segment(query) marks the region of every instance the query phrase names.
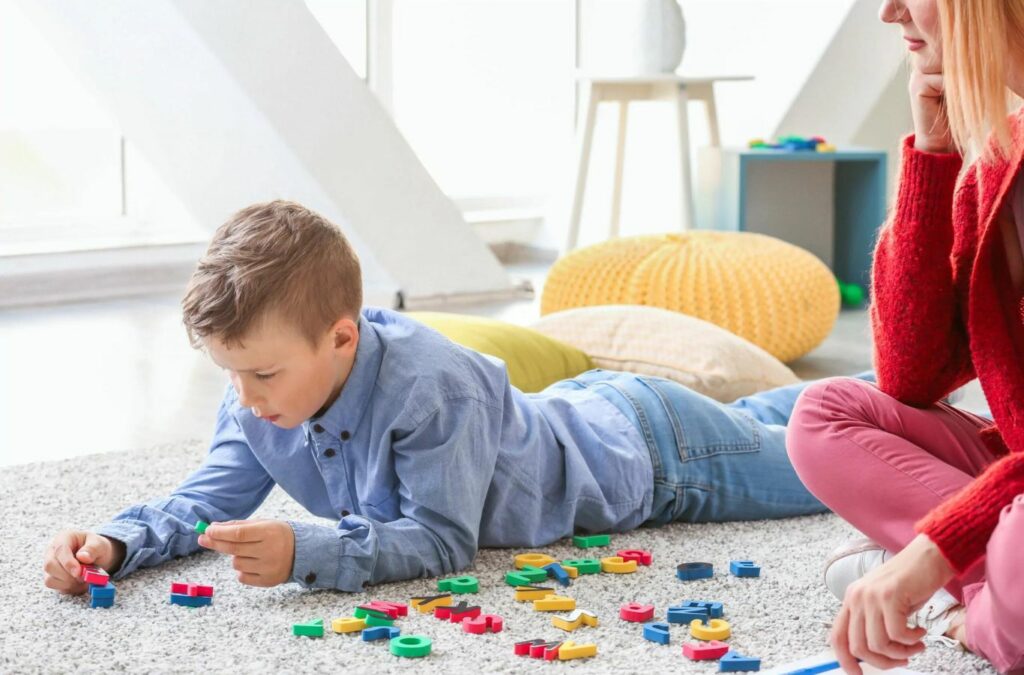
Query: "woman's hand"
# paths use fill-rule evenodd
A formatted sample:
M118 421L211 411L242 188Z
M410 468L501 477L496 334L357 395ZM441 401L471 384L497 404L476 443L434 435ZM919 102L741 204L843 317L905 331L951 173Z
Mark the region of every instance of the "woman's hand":
M845 672L862 674L858 659L878 668L885 669L906 665L910 657L924 650L925 644L921 641L926 632L923 628L908 628L907 621L940 588L953 578L954 572L933 542L924 535L918 535L903 551L847 588L843 606L838 615L831 634L831 640L838 659Z
M944 80L941 68L935 69L922 59L915 59L909 82L909 92L915 132L915 148L920 151L936 153L947 153L955 151L945 107L944 96Z

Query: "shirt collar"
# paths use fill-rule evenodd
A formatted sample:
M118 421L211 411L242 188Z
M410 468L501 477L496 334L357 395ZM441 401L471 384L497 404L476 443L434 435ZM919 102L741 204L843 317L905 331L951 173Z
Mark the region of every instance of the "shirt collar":
M366 411L376 384L382 360L383 351L380 339L372 324L361 315L358 322L359 332L359 340L353 367L338 397L320 416L312 418L303 423L307 437L319 424L324 431L334 437L346 436L343 440L355 435L358 426Z

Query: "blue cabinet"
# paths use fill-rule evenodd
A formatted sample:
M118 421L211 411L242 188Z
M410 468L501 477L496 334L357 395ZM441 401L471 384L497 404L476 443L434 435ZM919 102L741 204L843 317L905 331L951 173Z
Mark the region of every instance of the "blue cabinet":
M700 228L761 233L777 237L811 251L825 262L839 279L868 287L873 248L877 231L885 219L887 192L886 178L887 154L883 151L860 149L842 149L833 153L707 148L700 155L697 223Z

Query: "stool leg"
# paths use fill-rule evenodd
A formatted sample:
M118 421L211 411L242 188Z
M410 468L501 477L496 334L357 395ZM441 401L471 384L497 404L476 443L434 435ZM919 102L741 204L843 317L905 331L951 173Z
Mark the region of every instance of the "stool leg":
M712 88L709 94L705 101L706 114L708 119L710 141L710 145L717 148L721 146L716 102L713 90Z
M677 95L677 103L681 179L681 229L685 231L693 228L696 218L691 173L689 132L688 109L688 103L689 99L685 85L680 84Z
M619 104L619 119L614 182L612 200L610 228L610 238L619 237L620 225L621 199L622 191L625 149L628 120L628 101L622 100Z
M572 207L566 248L566 252L571 251L575 248L578 242L581 215L590 160L590 156L598 103L600 102L600 93L590 84L587 95L588 101L583 128L579 143L579 153Z
M711 147L720 147L721 144L716 102L713 83L698 83L687 85L689 100L699 100L704 104L709 134L709 142Z

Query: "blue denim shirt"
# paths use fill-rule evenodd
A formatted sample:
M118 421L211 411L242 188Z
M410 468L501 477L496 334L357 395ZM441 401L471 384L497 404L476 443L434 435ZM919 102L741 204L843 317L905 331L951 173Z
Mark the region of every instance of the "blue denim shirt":
M204 463L168 497L128 508L97 531L126 543L126 559L115 577L200 549L192 527L200 519L211 522L248 518L276 484L313 514L338 521L336 527L294 521L295 553L292 580L305 586L358 591L369 584L450 573L470 565L479 547L539 547L577 532L623 531L637 527L650 516L654 482L651 456L643 436L613 403L589 389L557 384L540 393L527 395L510 385L503 362L458 346L434 331L396 312L367 308L359 321L360 337L354 367L339 397L323 414L293 429L278 428L241 407L230 385L219 410L212 444Z

